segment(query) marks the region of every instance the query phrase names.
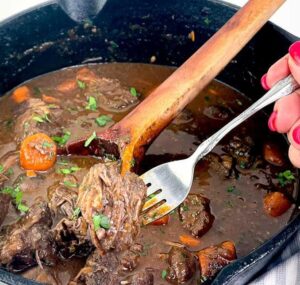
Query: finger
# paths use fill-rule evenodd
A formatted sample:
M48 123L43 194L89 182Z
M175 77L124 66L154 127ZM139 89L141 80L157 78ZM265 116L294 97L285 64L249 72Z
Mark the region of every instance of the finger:
M261 84L265 90L268 90L277 82L290 74L290 72L288 64L288 59L289 55L287 54L271 66L266 74L262 76L261 80Z
M274 110L270 117L268 121L268 125L271 131L276 131L280 133L287 133L300 117L300 88L293 93L280 99L275 103Z
M288 60L289 68L293 76L300 85L300 41L298 41L296 42L290 46L289 51L289 55Z
M290 145L289 150L289 158L291 162L295 167L300 168L300 150L296 149L293 145Z
M300 119L298 119L291 128L288 133L288 139L291 144L295 148L299 150L300 150Z

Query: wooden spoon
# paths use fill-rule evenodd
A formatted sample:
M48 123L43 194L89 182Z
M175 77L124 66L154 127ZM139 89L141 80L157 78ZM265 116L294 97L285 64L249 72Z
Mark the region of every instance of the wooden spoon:
M212 37L200 48L179 68L159 86L142 102L131 112L119 122L106 131L97 134L97 138L88 147L84 147L86 138L78 141L69 143L65 148L60 150L58 154L71 154L92 155L101 156L107 153L115 155L117 158L121 157L122 163L122 173L128 171L142 159L145 149L162 130L182 111L184 107L196 97L199 93L230 61L246 44L286 0L249 0L247 4L242 8Z

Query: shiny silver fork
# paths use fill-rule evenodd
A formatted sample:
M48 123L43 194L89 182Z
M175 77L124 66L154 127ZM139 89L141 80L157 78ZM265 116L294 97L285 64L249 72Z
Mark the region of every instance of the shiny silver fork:
M144 173L141 177L148 187L147 192L147 199L142 210L143 220L143 224L147 224L156 220L162 217L170 212L180 205L186 198L190 190L193 180L194 172L194 168L197 162L204 156L209 153L226 134L264 107L289 94L299 87L297 83L291 75L280 81L269 91L262 97L243 112L202 143L191 156L186 159L174 161L160 165Z

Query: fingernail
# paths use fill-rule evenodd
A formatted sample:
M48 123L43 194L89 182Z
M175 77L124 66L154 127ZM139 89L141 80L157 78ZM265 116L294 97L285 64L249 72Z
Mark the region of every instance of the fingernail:
M262 87L266 90L269 90L270 89L266 81L267 74L264 74L261 79L261 83Z
M271 131L275 132L277 130L276 125L277 112L275 111L273 111L268 121L268 126Z
M300 144L300 126L297 126L293 131L292 136L294 141L298 144Z
M294 43L290 46L289 51L290 56L291 56L297 65L300 65L300 41L298 41Z

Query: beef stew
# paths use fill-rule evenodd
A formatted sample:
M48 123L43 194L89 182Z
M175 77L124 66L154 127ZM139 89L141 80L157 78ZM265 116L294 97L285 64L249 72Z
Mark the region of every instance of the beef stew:
M70 140L86 136L90 138L86 143L92 141L95 130L106 129L125 115L156 86L172 73L173 68L141 64L106 64L70 68L44 75L25 83L2 98L0 106L7 111L1 115L0 149L2 176L0 197L5 206L0 242L0 262L8 271L19 272L26 277L47 284L169 284L196 284L211 278L224 266L237 257L244 256L282 228L287 222L294 208L295 182L295 172L285 156L287 146L282 137L268 133L264 113L259 113L231 133L208 155L197 165L191 194L179 208L162 221L150 226L140 227L138 214L145 196L146 187L134 173L122 178L118 172L118 158L110 155L101 158L73 156L61 156L53 161L53 147L48 140L28 145L55 164L48 170L40 169L33 171L18 160L18 152L26 139L37 134L44 133L59 146ZM161 134L149 148L139 169L141 173L163 162L188 156L206 138L246 107L251 102L239 92L215 80ZM7 258L7 249L19 240L22 245ZM203 254L207 257L209 268L205 268L200 261ZM274 209L283 209L272 215ZM223 246L230 244L229 250Z

